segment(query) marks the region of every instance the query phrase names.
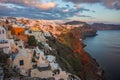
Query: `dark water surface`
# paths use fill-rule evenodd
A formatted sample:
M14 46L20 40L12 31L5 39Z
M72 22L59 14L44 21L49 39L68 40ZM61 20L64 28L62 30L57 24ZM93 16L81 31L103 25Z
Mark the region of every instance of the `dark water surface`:
M85 49L92 57L96 59L96 60L104 70L106 74L106 75L109 79L107 80L120 80L120 30L106 30L104 31L98 31L97 33L98 35L94 37L86 38L84 41L84 42L87 46L86 45Z

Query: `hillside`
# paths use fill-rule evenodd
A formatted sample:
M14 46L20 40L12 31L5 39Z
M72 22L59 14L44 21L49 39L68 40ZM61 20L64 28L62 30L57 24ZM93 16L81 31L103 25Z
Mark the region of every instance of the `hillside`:
M82 25L87 25L87 23L86 22L78 21L71 21L64 23L65 25L69 24L70 25L79 25L84 24Z
M24 28L25 30L25 32L19 33L18 34L12 33L15 34L17 36L24 36L24 38L27 38L27 35L25 35L26 31L30 29L31 30L35 31L35 32L39 31L43 33L50 33L51 36L47 36L46 35L44 40L44 38L40 38L40 40L47 42L47 44L54 50L47 49L44 43L44 46L39 43L40 44L37 44L36 41L34 45L33 42L27 42L33 46L30 47L34 47L35 44L40 45L39 46L39 48L44 49L45 55L54 55L56 58L57 63L59 63L60 67L67 72L74 74L78 76L83 80L104 80L104 75L103 71L96 62L88 53L84 51L85 44L83 44L81 40L86 37L93 36L97 35L96 34L96 30L90 27L85 25L81 26L70 25L56 24L53 22L45 20L35 20L24 18L15 18L15 20L10 18L11 19L4 20L3 23L1 19L1 25L3 25L7 28L11 29L11 27L17 27ZM40 36L36 38L39 39L39 37L44 37L44 36ZM28 41L30 40L28 36ZM23 38L18 38L21 39ZM27 47L29 47L28 45ZM7 22L4 22L5 21Z

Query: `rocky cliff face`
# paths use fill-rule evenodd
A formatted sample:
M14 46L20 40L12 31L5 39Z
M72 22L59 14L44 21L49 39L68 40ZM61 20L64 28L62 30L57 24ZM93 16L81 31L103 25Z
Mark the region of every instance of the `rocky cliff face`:
M85 37L91 36L95 36L96 34L96 30L93 29L87 26L79 27L65 27L61 25L58 26L60 27L54 27L54 28L51 26L47 26L47 31L50 31L53 35L54 36L56 37L51 41L51 38L48 42L51 46L52 47L57 51L57 54L53 54L57 57L58 62L61 66L63 69L67 71L75 74L80 77L81 77L82 80L98 80L96 79L102 80L102 75L99 75L97 74L98 70L98 66L96 62L88 55L89 54L85 52L83 48L84 48L85 45L79 40Z
M85 46L80 40L81 37L86 37L86 35L84 34L92 33L94 33L94 30L90 30L88 29L82 30L82 32L78 29L80 28L75 28L71 30L65 34L60 35L59 37L63 39L65 41L60 41L60 42L65 44L66 45L70 47L71 50L72 48L72 53L70 54L74 56L71 56L78 61L75 61L73 65L72 64L72 68L73 68L75 73L83 79L81 80L88 80L101 79L99 75L99 78L97 74L96 75L97 71L97 67L99 66L97 66L95 61L93 61L93 59L84 51L83 47ZM73 67L75 66L76 63L77 65L77 67ZM86 33L86 30L89 32ZM68 53L67 57L69 55ZM73 59L69 60L72 61L72 60ZM94 35L96 34L91 34Z

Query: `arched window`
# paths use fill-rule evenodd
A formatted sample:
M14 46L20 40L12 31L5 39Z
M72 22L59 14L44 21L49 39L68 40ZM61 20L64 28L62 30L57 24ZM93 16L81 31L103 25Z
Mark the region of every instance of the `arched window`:
M2 30L3 35L4 34L4 30Z

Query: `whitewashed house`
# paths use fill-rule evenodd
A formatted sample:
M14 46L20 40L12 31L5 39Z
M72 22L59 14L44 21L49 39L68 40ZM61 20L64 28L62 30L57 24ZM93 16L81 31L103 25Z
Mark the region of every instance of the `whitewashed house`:
M53 77L53 73L50 66L48 65L45 65L41 66L37 68L31 70L31 77L35 77L44 78L48 78Z
M8 39L7 38L6 32L5 27L4 29L1 25L0 28L0 48L2 48L5 54L6 52L8 54L9 53L11 49L10 48L10 43Z
M19 49L19 53L18 53L13 61L13 68L15 69L19 69L20 70L20 74L25 75L23 76L28 76L29 74L29 69L33 68L32 67L32 59L31 61L32 57L33 53L32 55L33 51L25 49Z
M60 66L59 66L57 62L56 64L56 58L55 57L51 55L47 55L46 58L46 60L48 60L52 70L56 70L57 69L61 70Z
M31 28L30 30L26 30L25 33L25 34L35 36L35 39L39 42L46 42L46 39L42 31L37 28Z
M36 56L40 57L39 58L37 61L37 65L38 67L42 65L47 65L47 63L45 57L44 52L37 47L36 46L35 52L36 50Z
M51 36L50 32L43 32L43 35L47 37L51 37Z
M24 41L20 40L16 41L15 42L15 46L16 44L17 48L24 49Z
M15 52L16 48L15 43L14 45L14 40L12 39L8 39L7 34L5 33L7 33L5 29L4 28L0 26L0 48L4 50L2 51L7 54L14 52Z

